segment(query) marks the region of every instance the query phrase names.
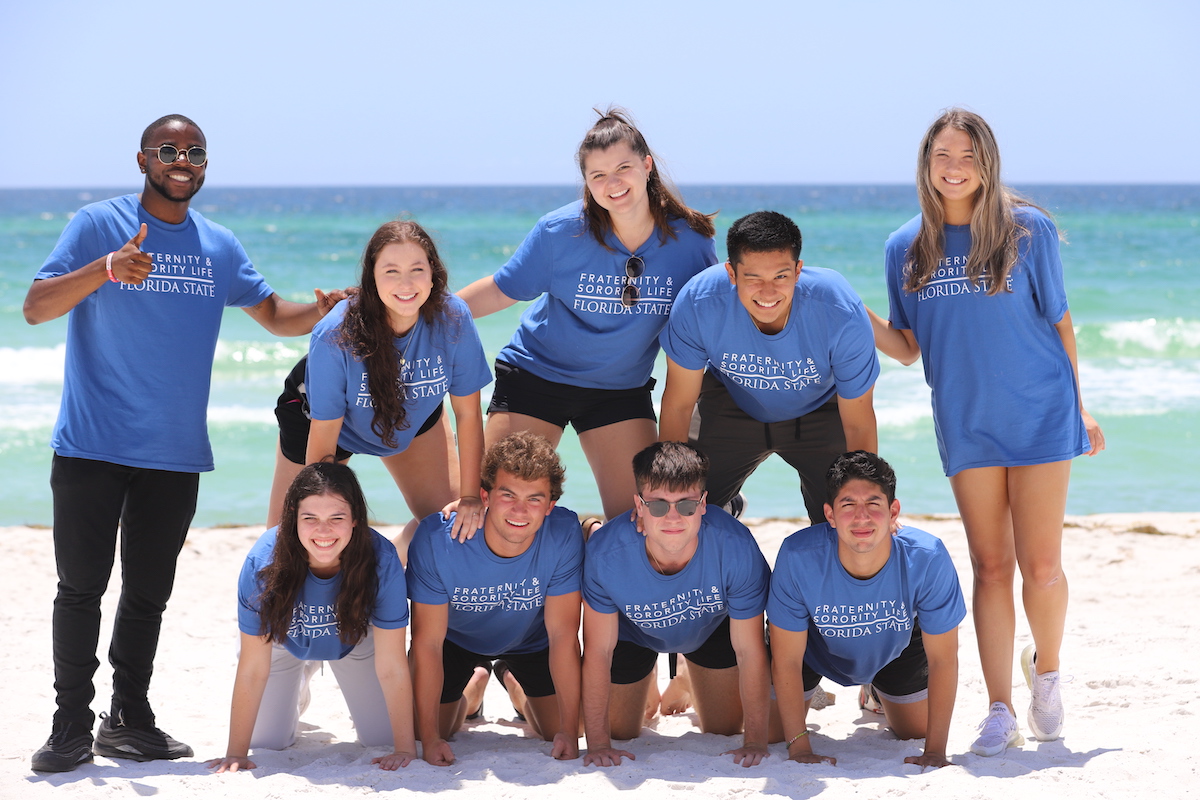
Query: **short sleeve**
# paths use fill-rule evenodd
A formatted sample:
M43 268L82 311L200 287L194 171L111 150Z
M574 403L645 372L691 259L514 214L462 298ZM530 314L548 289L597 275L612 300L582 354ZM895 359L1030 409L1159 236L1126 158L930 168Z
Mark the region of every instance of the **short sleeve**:
M509 298L525 301L531 300L550 290L552 279L553 258L549 250L550 244L546 229L546 223L543 218L526 237L511 258L493 276L496 286Z
M699 309L696 305L692 282L686 285L677 298L665 327L660 335L659 343L665 353L676 363L686 369L695 370L704 369L709 361L708 354L704 344Z
M584 552L584 543L577 515L572 512L565 512L562 527L562 540L558 555L557 564L546 588L546 595L551 596L565 595L581 590Z
M413 601L429 605L440 605L449 603L450 595L437 568L437 559L434 543L436 538L444 535L444 523L439 512L427 517L419 524L409 548L407 570L406 574L408 594Z

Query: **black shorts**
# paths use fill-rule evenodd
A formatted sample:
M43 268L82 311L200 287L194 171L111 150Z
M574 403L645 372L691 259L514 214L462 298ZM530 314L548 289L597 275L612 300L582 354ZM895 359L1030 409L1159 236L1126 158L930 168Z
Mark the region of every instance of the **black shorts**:
M922 634L919 625L915 625L909 643L899 656L881 668L871 680L871 684L882 695L893 701L900 702L922 700L928 687L928 662L923 646ZM806 696L816 688L822 676L812 669L805 661L803 668L803 683Z
M486 656L468 651L447 640L443 644L443 688L440 702L444 704L454 702L461 698L476 666L486 666L496 659L502 659L509 665L510 671L528 697L538 698L554 695L555 689L549 667L549 648L531 653Z
M657 661L658 652L627 641L618 641L613 653L610 675L611 683L620 685L637 683L651 673ZM702 645L693 652L683 654L688 661L709 669L726 669L737 665L737 658L730 639L730 619L728 615Z
M495 381L492 398L486 413L504 412L528 415L565 429L568 423L579 433L632 419L648 419L656 422L651 392L656 382L652 377L644 386L631 389L604 389L580 387L545 380L525 370L497 359L495 363Z
M293 463L302 465L306 463L307 443L311 424L305 386L307 355L295 365L285 380L283 393L278 398L275 413L279 428L279 445L283 456ZM420 435L431 429L442 416L444 405L440 405L424 422L416 435ZM351 457L354 453L337 446L337 460L343 461Z

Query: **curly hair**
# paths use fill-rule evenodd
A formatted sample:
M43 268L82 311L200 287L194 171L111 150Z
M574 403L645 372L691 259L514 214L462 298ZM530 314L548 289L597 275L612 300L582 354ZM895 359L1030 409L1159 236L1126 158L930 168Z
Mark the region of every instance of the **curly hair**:
M492 492L498 472L502 470L511 474L524 481L532 481L547 478L550 484L550 500L555 501L562 497L565 470L555 449L545 437L526 431L513 432L490 447L485 454L481 471L481 485L487 492Z
M413 220L395 220L382 225L370 239L364 251L358 294L350 299L340 330L340 344L365 364L373 409L372 430L387 447L394 448L396 444L396 432L407 429L410 424L405 406L406 395L395 345L396 333L390 325L387 309L379 294L374 273L376 263L381 251L390 244L414 243L422 248L430 264L432 276L432 291L421 307L420 314L426 324L432 324L445 309L448 296L448 274L431 236Z
M599 119L587 133L577 149L576 162L584 178L583 197L583 216L592 235L605 249L612 250L606 241L606 236L613 228L610 213L596 202L587 186L585 164L586 156L596 150L605 150L619 143L626 142L639 157L651 156L652 164L646 187L651 214L658 229L660 244L666 244L668 238L675 239L676 235L668 223L672 219L681 219L694 231L706 237L713 237L716 231L712 220L715 214L709 215L693 210L685 205L677 190L661 172L658 162L641 133L632 122L628 111L611 105L607 110L592 109L599 115Z
M285 641L296 610L297 597L309 574L309 557L298 536L298 519L300 503L310 496L329 495L339 497L350 506L353 528L350 540L340 555L340 582L335 608L340 640L347 645L354 645L362 641L368 632L370 616L375 607L378 590L377 560L368 521L368 509L360 486L353 471L347 466L328 461L307 465L296 477L286 494L271 561L257 573L261 589L258 599L262 624L260 634L281 645Z

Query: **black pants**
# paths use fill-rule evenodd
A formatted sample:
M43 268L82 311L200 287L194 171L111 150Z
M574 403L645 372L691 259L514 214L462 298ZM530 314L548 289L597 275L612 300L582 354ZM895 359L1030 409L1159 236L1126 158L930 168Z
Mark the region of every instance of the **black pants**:
M748 477L772 454L777 454L797 471L808 516L813 525L825 521L823 506L826 502L825 475L831 465L847 448L836 398L799 418L775 423L759 422L741 410L718 379L706 371L692 424L692 444L708 455L711 463L707 481L708 503L722 507L735 497Z
M129 467L106 462L55 456L51 474L54 515L53 535L59 583L53 611L53 655L58 709L54 718L56 724L76 723L90 728L95 719L90 704L95 694L92 678L99 665L97 654L101 615L100 604L111 573L117 546L117 530L120 523L121 593L114 619L109 659L114 671L111 710L121 710L127 723L153 722L153 715L147 698L163 613L173 587L177 559L196 508L199 474Z

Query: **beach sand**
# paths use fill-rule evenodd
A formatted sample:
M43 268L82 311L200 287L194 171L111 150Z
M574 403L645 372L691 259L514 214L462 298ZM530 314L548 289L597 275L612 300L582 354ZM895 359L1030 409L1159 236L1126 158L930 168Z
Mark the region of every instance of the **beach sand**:
M564 797L597 800L618 789L646 796L712 800L757 795L839 798L1057 798L1200 797L1196 744L1200 739L1200 636L1194 614L1200 594L1200 513L1100 514L1067 519L1063 551L1072 594L1062 661L1067 722L1063 739L1049 743L1030 742L994 758L977 757L967 750L987 708L970 614L960 630L960 685L950 738L951 767L923 772L902 759L921 751L921 742L900 742L884 729L880 715L858 711L856 689L823 684L837 696L835 704L809 715L816 751L837 757L837 766L788 763L781 744L761 766L743 769L719 754L739 744L741 739L700 734L692 714L657 720L625 747L638 757L613 769L585 768L581 761L559 762L548 757L549 747L512 720L511 704L493 680L485 700L485 721L460 732L453 743L458 763L443 769L418 761L398 772L384 772L369 762L384 751L359 747L332 673L318 674L297 744L285 751L252 752L257 770L219 776L208 773L202 761L224 754L236 645L236 576L258 528L193 529L181 556L175 594L166 614L151 697L161 727L196 750L196 759L140 763L99 758L71 773L48 775L30 772L29 756L48 736L53 705L49 626L56 575L50 535L46 529L3 528L0 550L10 564L0 622L3 725L0 729L0 798L227 797L241 800L316 795L348 799L376 791L443 792L443 797L498 798ZM945 540L969 597L970 569L961 523L955 516L901 518ZM770 561L783 538L799 526L793 521L750 521ZM110 674L106 662L97 674L97 709L106 709ZM1023 730L1028 693L1014 664L1015 700ZM1017 652L1030 641L1019 603ZM104 599L108 624L117 592Z

